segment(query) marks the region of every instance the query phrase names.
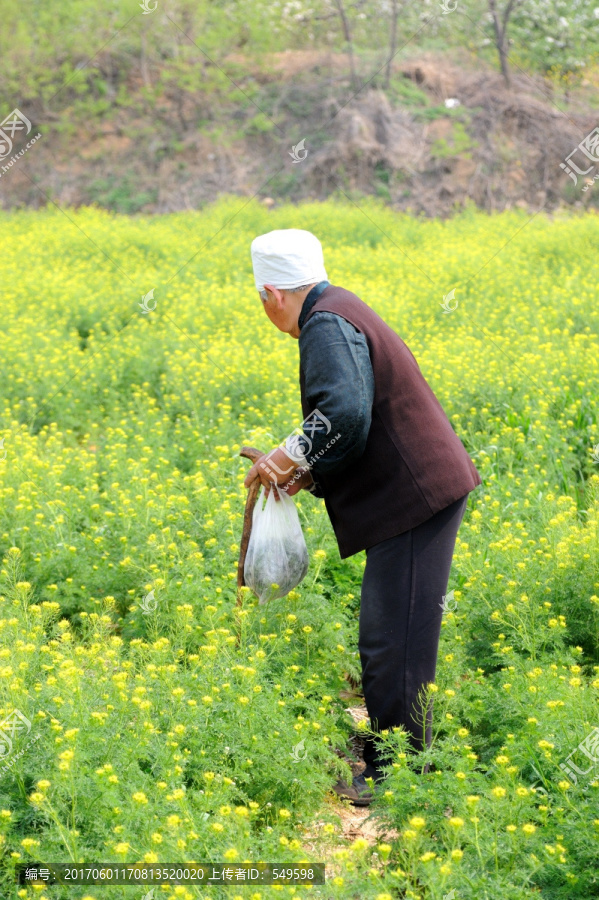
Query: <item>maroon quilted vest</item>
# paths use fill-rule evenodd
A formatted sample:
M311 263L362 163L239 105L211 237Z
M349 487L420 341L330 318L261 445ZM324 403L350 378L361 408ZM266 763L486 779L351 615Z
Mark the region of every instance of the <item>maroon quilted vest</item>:
M353 293L331 284L322 293L313 306L305 321L317 312L326 311L340 315L364 334L368 345L374 376L375 386L371 425L363 455L337 472L318 476L327 509L337 540L342 559L419 525L482 483L479 473L422 373L414 356L406 344L377 313ZM312 412L306 401L304 379L300 357L300 389L304 419Z

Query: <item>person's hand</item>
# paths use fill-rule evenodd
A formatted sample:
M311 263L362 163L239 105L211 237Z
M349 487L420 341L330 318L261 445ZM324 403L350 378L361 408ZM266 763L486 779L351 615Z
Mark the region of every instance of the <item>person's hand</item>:
M259 477L267 495L273 483L282 487L293 479L294 474L299 467L299 463L295 462L286 451L279 446L260 457L248 472L244 480L244 484L247 489L257 476ZM281 499L275 490L275 500Z
M307 468L298 468L295 473L293 478L281 487L289 496L293 496L301 490L310 488L314 483L310 470Z

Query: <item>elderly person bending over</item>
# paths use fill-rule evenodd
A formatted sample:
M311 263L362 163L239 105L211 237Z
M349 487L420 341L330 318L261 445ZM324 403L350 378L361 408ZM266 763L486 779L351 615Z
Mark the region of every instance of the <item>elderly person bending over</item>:
M312 449L308 467L295 446L275 447L250 469L245 481L247 487L258 474L263 484L287 484L289 495L305 488L324 500L343 560L365 549L366 562L361 589L359 642L364 698L374 733L402 725L415 751L431 743L431 708L422 709L421 690L434 681L443 608L457 532L466 508L469 492L482 483L478 472L406 344L374 310L353 293L328 281L320 241L308 231L289 229L262 234L252 242L251 251L256 286L268 317L279 330L299 340L301 401L304 418L303 429ZM367 738L364 753L365 769L349 786L340 781L334 789L357 805L367 805L374 797L369 785L381 782L389 760L382 757L373 738Z

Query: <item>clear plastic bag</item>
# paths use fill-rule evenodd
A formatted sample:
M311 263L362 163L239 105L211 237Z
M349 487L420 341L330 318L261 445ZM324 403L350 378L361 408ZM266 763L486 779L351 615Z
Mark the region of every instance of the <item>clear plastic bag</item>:
M309 562L308 552L295 503L291 497L275 485L270 490L264 503L265 490L263 485L253 511L251 534L244 566L244 583L255 592L262 604L269 600L284 597L303 580L308 570ZM275 500L274 490L281 499ZM272 584L278 585L277 589L272 589Z

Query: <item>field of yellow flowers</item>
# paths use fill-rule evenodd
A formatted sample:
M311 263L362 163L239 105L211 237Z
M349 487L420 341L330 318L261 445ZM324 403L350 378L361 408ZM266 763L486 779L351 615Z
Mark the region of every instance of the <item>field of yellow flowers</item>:
M317 203L268 211L256 202L227 198L203 212L130 219L95 209L2 213L2 310L0 486L0 896L142 900L150 886L15 886L16 864L53 863L309 862L328 861L325 886L154 886L152 899L209 897L232 900L315 897L325 900L524 900L588 900L599 895L599 298L598 215L549 217L516 211L490 217L468 209L450 221L423 221L374 204ZM435 697L434 744L416 763L433 762L428 776L408 765L402 733L386 735L396 760L380 800L371 808L383 834L378 843L343 840L331 785L350 770L336 751L346 751L354 727L340 693L357 669L357 618L364 553L341 562L323 503L305 492L296 498L311 557L308 577L287 597L259 607L248 591L236 607L236 569L248 463L237 455L245 443L268 451L301 422L297 343L269 323L254 288L248 245L256 234L286 226L310 229L322 240L329 279L361 295L406 340L484 479L470 499L457 542L450 582L454 603L444 616ZM455 289L449 313L440 304Z

